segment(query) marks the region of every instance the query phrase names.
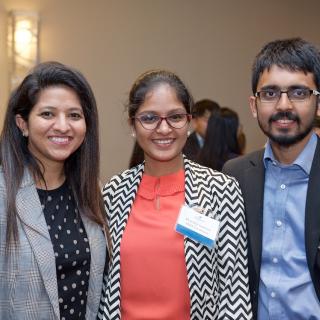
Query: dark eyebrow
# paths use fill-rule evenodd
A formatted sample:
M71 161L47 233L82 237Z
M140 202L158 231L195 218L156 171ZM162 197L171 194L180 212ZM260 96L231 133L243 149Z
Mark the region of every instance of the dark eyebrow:
M84 113L82 108L77 107L73 107L71 108L67 111L72 112L73 112L77 111L83 113Z
M304 85L300 85L296 84L297 85L292 85L284 89L285 88L280 88L279 86L273 85L269 85L261 87L260 91L275 90L282 90L299 89L308 89L310 88Z
M302 85L291 85L293 86L289 86L288 89L311 89L309 87Z
M179 114L184 113L188 113L185 109L181 107L181 108L174 109L169 111L166 115ZM139 115L142 114L151 114L159 116L160 116L162 115L157 112L152 110L148 111L144 111L139 114Z
M59 108L56 106L46 105L42 105L44 106L41 106L41 110L48 110L53 111L51 110L56 110ZM76 107L72 107L66 111L71 112L73 112L78 111L83 113L83 109L84 108L80 107L74 106Z
M280 90L282 89L278 86L274 85L266 85L268 86L264 86L260 88L260 91L275 90Z

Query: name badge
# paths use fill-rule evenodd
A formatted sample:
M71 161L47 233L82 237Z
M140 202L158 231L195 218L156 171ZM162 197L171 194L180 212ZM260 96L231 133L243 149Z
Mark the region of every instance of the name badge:
M177 221L176 225L175 230L185 236L197 241L210 248L213 248L215 244L219 229L219 221L204 215L205 214L200 213L186 205L183 205L180 211Z

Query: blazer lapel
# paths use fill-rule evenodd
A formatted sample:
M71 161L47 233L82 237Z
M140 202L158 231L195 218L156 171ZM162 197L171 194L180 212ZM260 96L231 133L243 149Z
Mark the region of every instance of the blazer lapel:
M87 302L87 317L95 315L98 309L99 305L102 287L103 279L103 273L105 265L106 255L107 250L106 241L104 234L101 227L91 220L85 216L81 214L81 218L85 227L90 246L91 257L90 268L90 273L88 293Z
M319 194L320 178L320 139L318 139L317 145L314 156L310 173L308 187L306 202L305 223L305 236L306 252L310 273L314 283L317 283L314 270L315 262L319 244L320 234L320 198ZM316 288L318 296L320 297L320 284Z
M41 208L41 204L33 182L29 174L26 171L22 186L17 195L17 207L18 215L21 220L23 228L30 243L32 250L37 262L39 270L51 303L53 307L56 317L59 318L60 311L59 313L58 295L56 271L56 263L52 244L46 222Z
M190 165L189 160L184 157L185 177L185 201L187 205L192 206L197 206L199 205L199 201L197 185L198 185L197 180L197 176L193 174L192 173L192 169Z
M244 194L246 212L247 228L250 252L249 253L252 257L253 264L255 271L255 276L258 276L260 268L261 257L262 237L263 208L264 182L264 175L263 151L260 151L252 158L249 161L248 167L244 170L244 182L242 188L243 196Z
M108 202L106 207L111 238L112 246L110 258L110 270L107 276L107 280L106 291L101 299L107 303L103 308L103 312L107 319L121 319L120 309L120 290L120 246L125 227L141 180L144 169L144 165L143 164L126 171L119 176L114 177L107 185L106 189L103 190L106 194L105 203Z
M119 244L128 219L129 214L135 198L139 186L141 181L144 170L144 164L142 164L137 167L128 171L121 182L117 187L113 195L111 202L111 206L110 211L113 215L110 220L110 228L117 228L111 232L113 242L119 242Z

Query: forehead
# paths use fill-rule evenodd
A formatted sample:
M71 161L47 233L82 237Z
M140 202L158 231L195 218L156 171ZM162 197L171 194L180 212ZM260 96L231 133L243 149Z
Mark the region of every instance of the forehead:
M80 100L76 92L72 89L66 86L50 86L43 89L39 92L38 98L34 107L44 106L51 107L67 106L74 107L78 107L82 108L81 105Z
M185 109L184 106L177 96L175 88L174 88L168 84L163 84L161 83L150 90L146 95L143 104L139 108L139 112L148 111L152 111L160 113L163 113L178 109Z
M316 86L313 74L311 73L306 73L302 71L293 71L288 69L282 68L274 64L269 70L265 69L261 75L258 82L257 88L258 90L266 86L277 86L281 88L285 88L296 85L305 86L315 90Z

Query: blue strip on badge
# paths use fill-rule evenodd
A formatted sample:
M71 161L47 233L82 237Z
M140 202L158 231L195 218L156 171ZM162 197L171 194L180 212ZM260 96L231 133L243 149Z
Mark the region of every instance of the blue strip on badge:
M185 236L197 241L210 248L213 248L215 244L215 241L202 235L183 226L179 224L177 224L176 227L176 231L180 233Z

